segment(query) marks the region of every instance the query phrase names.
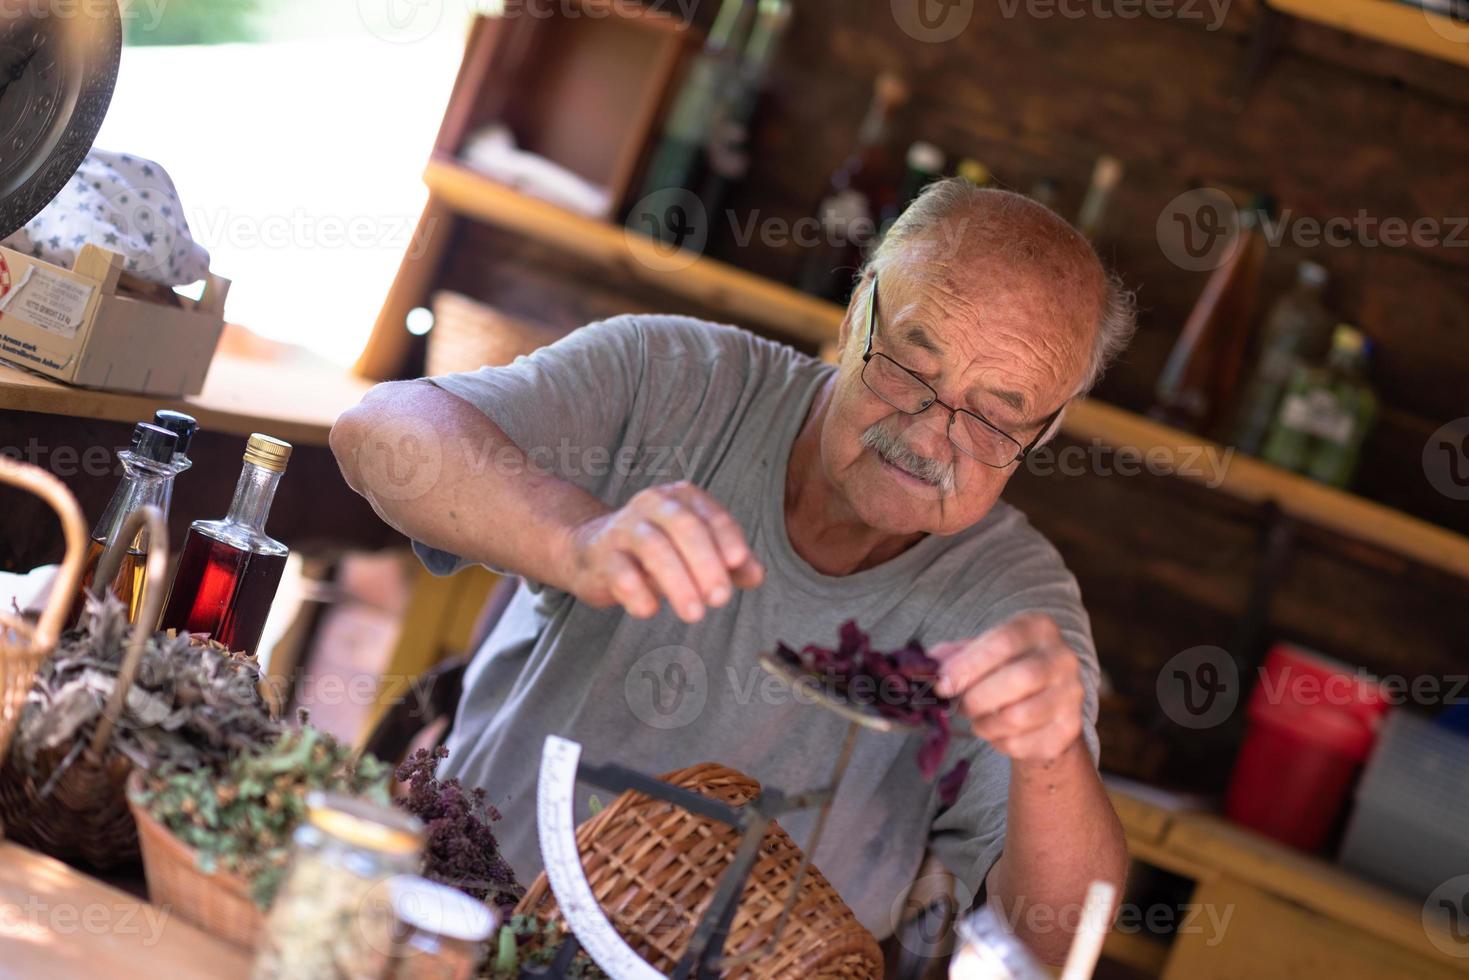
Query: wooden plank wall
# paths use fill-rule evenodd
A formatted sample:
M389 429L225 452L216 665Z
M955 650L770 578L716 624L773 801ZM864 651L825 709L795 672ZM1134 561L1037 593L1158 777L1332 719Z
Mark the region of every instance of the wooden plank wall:
M1251 33L1261 14L1254 0L1235 0L1217 32L1198 20L1105 17L1004 15L1005 5L977 2L969 29L947 44L917 42L896 28L889 2L802 1L754 135L755 171L731 202L734 213L793 221L810 213L826 179L850 146L877 72L894 68L907 77L915 93L894 134L899 146L919 137L986 162L1006 185L1025 191L1043 176L1060 182L1062 212L1074 215L1096 156L1113 153L1128 169L1101 237L1101 249L1140 296L1143 312L1137 342L1103 384L1101 396L1137 411L1148 407L1155 378L1204 280L1171 264L1155 240L1158 216L1173 197L1197 184L1266 190L1296 217L1436 218L1449 223L1469 213L1469 71L1312 25L1292 22L1267 73L1247 89L1244 78ZM1060 547L1083 585L1104 662L1121 694L1136 706L1134 723L1170 748L1162 775L1203 790L1223 786L1237 723L1190 738L1157 717L1154 686L1161 665L1179 651L1201 644L1230 646L1258 566L1260 523L1256 511L1200 487L1161 477L1021 476L1009 494ZM1373 374L1387 409L1362 471L1363 494L1469 532L1469 509L1434 492L1418 462L1427 435L1445 422L1469 412L1469 230L1460 248L1275 247L1266 266L1271 291L1287 286L1297 261L1310 257L1332 270L1331 304L1379 343ZM1308 529L1273 606L1272 631L1380 672L1407 674L1469 672L1465 643L1469 585ZM495 231L461 225L440 284L566 327L629 309L707 314ZM709 251L739 266L789 282L800 262L799 248L738 247L716 224ZM698 16L707 22L717 4L705 0Z

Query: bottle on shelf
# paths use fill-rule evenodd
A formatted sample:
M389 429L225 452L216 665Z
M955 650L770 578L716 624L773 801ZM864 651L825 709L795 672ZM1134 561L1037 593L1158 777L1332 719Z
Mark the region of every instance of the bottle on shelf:
M1239 238L1225 260L1211 273L1160 374L1150 415L1168 424L1194 432L1207 433L1213 430L1222 412L1233 396L1254 320L1260 282L1262 278L1267 244L1260 230L1260 213L1269 203L1257 196L1251 206L1239 212Z
M79 589L68 618L68 627L76 627L85 607L84 595L92 589L101 556L132 512L150 504L158 507L166 520L174 476L177 438L172 431L149 423L138 423L133 430L129 449L117 452L125 474L92 532L88 554L84 564ZM112 591L127 608L130 622L138 613L146 580L146 562L149 546L148 535L145 528L129 544L111 586Z
M673 102L638 195L638 199L672 188L695 189L704 178L708 163L707 149L713 122L722 115L721 100L729 98L738 70L741 53L756 19L757 0L724 0L702 50L695 57ZM634 230L647 233L651 229L636 226L644 217L640 209L634 208L628 219Z
M896 75L886 71L876 80L872 101L860 127L855 148L834 173L816 211L821 231L821 242L809 252L802 265L799 281L802 290L836 302L845 302L852 292L855 272L876 240L877 224L884 208L891 207L897 196L899 175L891 154L889 132L891 117L908 98L908 86Z
M1296 285L1273 305L1263 324L1260 352L1254 372L1242 398L1234 433L1234 444L1244 453L1258 454L1269 432L1285 389L1298 366L1320 362L1326 353L1333 321L1322 299L1329 273L1322 265L1307 261L1298 266Z
M1298 366L1292 374L1262 452L1265 460L1336 487L1348 487L1355 473L1361 449L1377 418L1378 399L1366 377L1371 344L1359 330L1348 324L1338 324L1333 333L1331 347L1325 366Z
M1095 163L1090 183L1078 215L1076 226L1087 239L1095 241L1101 231L1112 196L1123 175L1123 166L1117 158L1103 154Z
M729 91L715 101L707 138L705 175L697 195L712 219L723 210L732 190L748 174L751 157L749 143L751 125L761 101L772 64L791 22L792 10L789 0L759 0L752 26L736 70L724 78Z
M930 142L918 141L910 146L906 156L906 168L895 203L883 213L880 234L884 235L891 226L928 184L941 179L946 163L944 152Z
M243 458L243 466L227 516L219 521L193 521L184 539L172 585L159 627L194 633L206 633L233 651L255 653L286 562L288 548L266 535L264 528L271 504L291 452L291 444L257 433L250 436Z
M1048 208L1055 210L1059 200L1059 186L1055 180L1047 177L1039 179L1032 187L1030 194L1032 199Z
M992 172L986 165L973 158L966 158L960 161L956 170L956 175L978 188L985 188L993 185L994 181Z

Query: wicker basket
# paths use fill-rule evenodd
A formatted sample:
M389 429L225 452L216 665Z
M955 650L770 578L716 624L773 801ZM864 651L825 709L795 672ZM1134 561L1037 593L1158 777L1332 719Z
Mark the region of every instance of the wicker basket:
M426 369L428 376L476 370L484 366L507 365L520 355L527 354L560 338L566 331L516 318L463 295L448 291L440 291L433 296L434 325L428 336L426 355Z
M139 860L137 832L124 790L132 766L128 759L108 746L162 606L167 569L167 532L160 510L149 505L129 515L99 562L95 579L98 590L114 580L125 549L146 526L150 543L143 596L127 650L107 704L87 743L61 746L38 758L34 775L21 769L7 752L0 775L0 817L12 839L66 861L81 860L102 869ZM60 592L67 606L76 589Z
M54 648L79 581L89 542L87 530L76 500L59 480L37 467L20 463L0 454L0 482L30 492L43 499L59 516L65 544L65 555L44 610L35 625L0 610L0 759L5 758L21 708L29 692L37 669Z
M642 794L628 791L578 829L576 837L586 875L599 902L628 944L657 970L671 973L714 893L721 873L732 861L741 836L738 829ZM810 865L801 881L799 896L775 948L765 953L803 854L783 829L772 821L743 891L723 953L729 958L752 957L724 972L728 978L873 978L882 977L883 963L878 945L819 871ZM707 763L663 776L665 781L738 806L749 802L761 791L758 782L729 768ZM560 919L545 873L540 874L515 910L553 921Z
M165 826L152 817L135 799L142 787L142 773L134 773L128 784L128 800L138 832L150 902L213 935L247 951L253 951L264 924L264 916L251 898L249 885L245 879L226 871L206 872L199 867L195 849L181 841Z

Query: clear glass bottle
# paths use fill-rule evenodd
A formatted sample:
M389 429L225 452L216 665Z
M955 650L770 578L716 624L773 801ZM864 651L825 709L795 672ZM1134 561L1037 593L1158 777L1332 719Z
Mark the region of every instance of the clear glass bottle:
M1287 385L1295 371L1300 365L1318 363L1325 354L1334 322L1322 299L1328 276L1327 269L1316 263L1303 261L1298 268L1296 285L1273 305L1263 325L1258 362L1241 402L1233 442L1243 452L1257 454L1264 443Z
M1265 460L1337 487L1347 487L1355 473L1360 451L1377 417L1378 400L1366 377L1370 345L1362 332L1347 324L1339 324L1334 331L1330 355L1324 367L1300 367L1293 373L1263 451Z
M93 587L98 564L104 551L131 513L150 504L159 507L166 521L175 470L174 466L177 438L173 432L150 423L138 423L134 428L129 449L119 451L118 458L123 467L124 475L92 533L78 593L68 619L68 627L77 626L85 606L84 597ZM149 544L146 528L130 543L111 587L115 595L127 606L130 621L136 616L146 582L146 562Z
M927 185L942 178L946 160L944 152L934 145L925 141L917 141L910 146L906 156L906 168L898 195L893 204L883 213L880 234L884 235L901 214L918 196Z
M184 539L176 573L160 624L161 628L209 635L232 650L254 655L286 562L288 547L266 535L264 528L274 495L291 453L291 444L257 432L250 437L244 456L244 464L228 514L222 521L193 521Z
M307 819L294 830L290 863L265 923L252 973L253 980L377 980L387 975L393 954L394 911L391 900L391 882L398 877L416 875L421 861L423 830L419 820L399 809L357 797L314 791L307 798Z
M872 100L859 129L856 145L833 175L816 211L822 241L816 248L808 249L797 279L802 290L833 302L846 303L853 292L856 272L870 248L876 244L877 224L884 209L892 206L897 196L901 173L892 156L889 137L891 119L910 96L905 82L895 74L884 72L875 83Z
M723 109L721 100L727 97L756 14L756 0L724 0L702 50L695 56L684 80L674 99L639 195L640 199L670 188L696 189L705 172L710 128ZM660 237L655 229L641 226L645 219L641 209L634 208L628 219L633 230Z

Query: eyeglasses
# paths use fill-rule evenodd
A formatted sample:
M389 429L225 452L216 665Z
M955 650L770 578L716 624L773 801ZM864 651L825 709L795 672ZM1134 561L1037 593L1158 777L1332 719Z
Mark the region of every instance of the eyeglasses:
M878 281L874 274L868 301L867 335L863 356L862 380L871 391L891 407L907 415L918 416L936 404L951 414L946 432L951 442L964 454L991 468L1004 468L1026 457L1047 433L1062 410L1058 409L1044 420L1037 435L1025 445L973 411L954 408L940 401L934 388L912 371L885 354L874 351Z

